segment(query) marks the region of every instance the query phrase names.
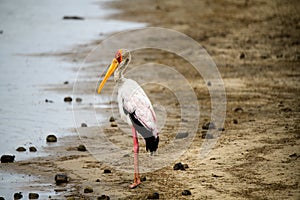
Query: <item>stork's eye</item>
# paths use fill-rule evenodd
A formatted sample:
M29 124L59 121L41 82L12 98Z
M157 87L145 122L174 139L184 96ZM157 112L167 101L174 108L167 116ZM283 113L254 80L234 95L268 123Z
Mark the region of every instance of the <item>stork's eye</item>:
M115 57L120 64L122 61L122 57L121 50L119 50L119 52L118 50L115 56Z

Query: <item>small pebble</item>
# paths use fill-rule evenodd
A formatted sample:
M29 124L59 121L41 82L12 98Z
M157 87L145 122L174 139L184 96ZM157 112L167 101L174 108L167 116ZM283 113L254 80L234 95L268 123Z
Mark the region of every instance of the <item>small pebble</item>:
M205 130L205 132L203 132L201 137L203 138L201 139L213 139L214 138L213 134L209 133L208 134Z
M109 122L114 122L115 120L115 119L112 115L109 120Z
M26 150L26 148L22 147L18 147L16 150L16 151L21 152L27 151Z
M240 107L238 107L234 109L234 112L242 113L244 110Z
M100 182L100 179L96 179L96 182Z
M238 124L238 120L237 119L233 119L233 123L236 124Z
M20 192L14 194L14 199L22 199L23 197L22 193Z
M56 184L59 184L57 185L64 183L68 183L69 181L69 177L65 174L56 174L55 176L55 180Z
M87 124L85 123L81 123L81 127L87 127Z
M93 192L93 188L89 187L87 187L84 189L84 193L92 193Z
M225 128L218 128L218 131L225 131Z
M1 163L10 163L14 162L15 156L13 155L2 155L1 158Z
M57 137L55 135L51 134L47 136L46 141L49 142L57 142Z
M117 123L113 122L111 123L111 127L117 127L118 126Z
M240 59L244 59L245 58L245 54L242 52L240 55Z
M45 102L48 103L53 103L53 101L51 100L45 99Z
M184 190L183 192L182 190L182 195L185 196L191 195L191 194L190 190Z
M70 83L67 81L64 82L65 85Z
M210 81L208 81L207 84L209 86L211 86L212 85Z
M180 162L178 163L176 163L173 168L175 170L185 170L184 167L184 165Z
M212 122L208 122L204 124L203 123L202 129L207 130L211 129L215 129L216 127L214 123Z
M109 169L104 169L104 173L111 173L111 170Z
M139 179L143 182L147 180L146 176L143 176Z
M159 193L155 192L152 194L148 195L147 199L159 199Z
M82 98L77 97L75 100L75 101L79 103L80 102L82 102Z
M29 148L30 153L31 152L36 152L37 151L36 147L32 146Z
M110 200L110 197L106 195L101 195L101 196L96 199L98 200Z
M78 151L86 151L86 147L83 145L79 145L77 148Z
M4 197L0 197L0 200L5 200L5 198Z
M38 199L39 198L39 194L35 193L29 193L29 196L28 194L29 199Z
M177 139L182 139L188 137L189 133L185 132L181 133L179 133L174 137Z
M72 98L70 97L65 97L64 100L64 102L72 102Z

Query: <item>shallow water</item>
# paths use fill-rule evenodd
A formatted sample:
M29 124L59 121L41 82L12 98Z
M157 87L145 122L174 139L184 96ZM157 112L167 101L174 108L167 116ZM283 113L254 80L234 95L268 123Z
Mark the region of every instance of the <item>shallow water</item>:
M116 11L107 9L92 0L44 0L40 1L32 0L21 1L17 0L2 0L0 3L0 33L0 72L0 154L12 154L16 155L16 160L21 160L33 157L47 155L42 149L46 145L45 138L49 133L54 132L59 138L71 134L69 130L74 126L72 111L72 105L62 101L64 97L73 94L64 94L53 91L48 91L44 90L45 85L58 84L63 85L64 81L72 82L75 78L75 74L73 69L78 67L76 63L69 63L57 57L51 56L29 56L34 54L63 52L73 47L77 44L83 44L102 37L111 32L143 27L144 24L117 21L104 19L103 17ZM15 149L20 146L28 147L34 146L39 150L34 153L27 151L23 153L15 152ZM66 15L74 15L84 17L86 20L61 20ZM4 179L9 179L9 175L1 172L0 179L2 183ZM0 196L4 194L8 195L6 189L0 188ZM54 101L54 103L46 103L44 99L49 99Z

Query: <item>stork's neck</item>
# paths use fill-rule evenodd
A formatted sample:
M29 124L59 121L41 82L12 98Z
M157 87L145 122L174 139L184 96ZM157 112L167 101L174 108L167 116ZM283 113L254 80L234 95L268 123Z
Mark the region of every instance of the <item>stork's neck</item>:
M126 59L123 63L122 61L116 70L115 70L114 74L114 78L115 82L119 82L120 80L124 79L124 75L123 74L125 71L130 61L130 59Z

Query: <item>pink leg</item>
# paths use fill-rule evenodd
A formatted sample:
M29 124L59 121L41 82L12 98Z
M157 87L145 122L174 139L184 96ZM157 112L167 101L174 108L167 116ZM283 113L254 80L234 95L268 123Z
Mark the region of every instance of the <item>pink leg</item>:
M132 127L132 133L134 145L134 183L130 185L131 190L132 189L136 187L140 184L141 184L139 173L138 156L139 150L139 146L138 142L137 133L134 127Z

